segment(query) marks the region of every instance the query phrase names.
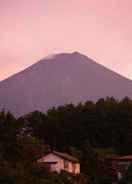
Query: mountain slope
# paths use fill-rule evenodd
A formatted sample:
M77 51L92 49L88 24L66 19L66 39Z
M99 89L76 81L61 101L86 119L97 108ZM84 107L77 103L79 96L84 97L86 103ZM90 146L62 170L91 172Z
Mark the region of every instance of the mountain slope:
M75 52L70 54L57 54L52 57L46 58L42 60L23 71L1 82L0 83L0 108L8 109L16 115L18 116L36 110L40 110L44 111L53 106L62 105L68 103L75 103L82 102L88 100L96 100L99 98L109 96L113 96L116 98L122 98L126 96L132 97L132 81L125 78L98 64L92 60L85 56L79 53Z

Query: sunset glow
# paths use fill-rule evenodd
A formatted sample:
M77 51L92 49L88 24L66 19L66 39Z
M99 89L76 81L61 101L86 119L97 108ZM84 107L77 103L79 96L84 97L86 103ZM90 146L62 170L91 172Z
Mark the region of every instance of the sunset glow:
M81 52L89 57L123 75L132 79L132 26L131 22L132 18L132 0L53 0L0 0L0 38L1 42L0 53L0 80L1 80L19 71L43 58L49 54L55 53L76 51Z

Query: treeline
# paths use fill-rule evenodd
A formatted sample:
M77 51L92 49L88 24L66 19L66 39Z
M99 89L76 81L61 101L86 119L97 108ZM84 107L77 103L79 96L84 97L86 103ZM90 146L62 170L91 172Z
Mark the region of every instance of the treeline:
M70 104L56 108L52 108L45 113L36 111L26 115L17 119L9 112L1 112L0 115L0 183L5 184L25 184L29 183L34 184L71 184L101 184L105 183L106 184L111 183L111 179L110 174L106 166L103 158L104 158L113 154L132 154L132 100L125 98L122 100L117 100L112 97L104 99L100 99L95 103L91 101L87 101L86 103L76 105ZM36 159L52 150L67 152L79 158L81 165L81 174L78 179L68 175L66 173L62 173L59 175L55 173L51 174L43 170L36 164Z
M67 148L66 147L72 146L81 149L85 142L89 142L92 147L97 148L110 148L115 149L116 153L123 154L127 154L132 153L132 147L129 145L132 145L132 101L128 98L124 98L123 100L119 101L112 98L107 98L105 99L100 99L96 103L89 101L84 104L79 104L75 106L71 104L50 109L47 113L37 112L37 111L27 115L25 117L18 119L21 121L23 120L26 126L30 128L34 136L40 138L38 139L43 140L54 149L62 150Z

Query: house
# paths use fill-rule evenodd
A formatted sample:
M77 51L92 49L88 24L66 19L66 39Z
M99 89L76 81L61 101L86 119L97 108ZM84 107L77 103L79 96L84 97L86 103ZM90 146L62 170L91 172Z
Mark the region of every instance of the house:
M122 180L123 175L125 174L128 168L132 163L132 155L128 155L126 156L115 156L108 159L109 162L111 166L111 170L113 171L113 176L116 176L118 182L121 178Z
M38 163L41 164L46 165L50 172L56 172L60 173L61 171L65 171L75 175L80 174L80 164L78 159L66 153L56 152L58 151L54 151L44 156L38 160Z

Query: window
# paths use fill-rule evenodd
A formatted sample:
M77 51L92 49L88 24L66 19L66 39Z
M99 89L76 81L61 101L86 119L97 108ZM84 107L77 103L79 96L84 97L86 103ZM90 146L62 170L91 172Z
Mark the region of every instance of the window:
M66 169L66 171L69 167L69 162L66 160L64 160L64 169Z
M76 168L76 164L72 164L72 171L75 175Z

